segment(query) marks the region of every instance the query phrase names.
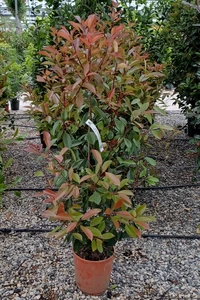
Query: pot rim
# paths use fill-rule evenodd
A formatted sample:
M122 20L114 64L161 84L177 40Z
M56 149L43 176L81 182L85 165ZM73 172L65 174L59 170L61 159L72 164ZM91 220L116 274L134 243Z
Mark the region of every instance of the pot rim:
M84 259L77 254L75 252L73 248L73 254L74 256L79 258L80 260L85 261L91 262L97 264L108 261L114 259L114 251L113 249L113 254L107 258L102 260L96 261L92 260Z

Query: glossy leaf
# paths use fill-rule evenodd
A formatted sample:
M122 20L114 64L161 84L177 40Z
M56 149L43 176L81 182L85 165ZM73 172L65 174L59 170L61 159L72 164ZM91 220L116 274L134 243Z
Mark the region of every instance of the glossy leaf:
M112 163L112 161L110 160L106 161L102 166L102 172L104 172L109 168Z
M116 210L120 208L120 206L121 208L124 202L124 200L123 199L119 199L115 204L114 202L113 210Z
M97 250L97 244L95 239L93 239L91 244L92 250L93 252Z
M102 244L103 244L102 240L98 239L96 239L97 247L98 251L101 253L103 253L103 248Z
M92 202L97 203L95 204L100 204L101 200L101 197L99 193L95 191L89 198L89 201Z
M70 135L68 133L64 132L63 137L63 142L65 147L69 149L71 149L72 145L72 141Z
M115 234L109 233L104 233L102 236L103 239L105 240L110 239L116 236L113 235Z
M94 149L92 149L92 153L96 160L101 167L102 164L102 158L100 152Z
M64 237L67 233L67 229L65 228L61 230L58 232L54 234L56 235L54 235L56 239L58 239Z
M74 222L70 223L67 227L67 233L68 233L72 231L76 228L77 224L77 222Z
M43 177L44 175L45 174L41 171L37 171L34 173L34 177Z
M84 232L88 239L92 241L93 239L93 234L90 229L81 225L80 224L80 229Z
M91 209L89 210L85 213L83 215L81 219L83 220L87 220L96 215L100 212L101 212L101 209Z
M125 229L128 235L133 238L136 238L137 236L134 229L132 225L125 225Z
M74 238L80 240L78 241L82 241L83 240L83 236L79 233L73 233Z
M49 132L45 131L43 133L43 138L45 143L48 148L52 147L51 146L51 137Z
M92 219L90 223L90 226L95 226L102 222L103 218L104 217L96 217Z
M127 211L120 211L116 212L116 214L117 215L128 220L133 220L133 216Z
M120 186L120 181L118 177L116 175L109 172L104 173L106 174L106 175L114 185Z
M91 231L94 237L95 236L101 238L102 238L102 235L100 231L95 227L89 226L91 227L88 227Z

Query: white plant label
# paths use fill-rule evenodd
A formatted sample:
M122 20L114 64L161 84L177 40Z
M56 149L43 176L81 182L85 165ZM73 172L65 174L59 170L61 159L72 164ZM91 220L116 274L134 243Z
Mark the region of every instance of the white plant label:
M86 123L92 130L96 136L99 144L100 153L101 152L104 150L103 145L102 143L100 134L98 129L94 123L89 119L86 121Z

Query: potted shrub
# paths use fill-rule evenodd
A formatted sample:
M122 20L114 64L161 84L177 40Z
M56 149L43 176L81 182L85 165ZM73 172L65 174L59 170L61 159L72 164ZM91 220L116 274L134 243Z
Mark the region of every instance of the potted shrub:
M10 100L11 108L11 110L19 110L19 106L20 102L19 98L21 90L22 90L21 83L21 65L16 62L12 62L9 66L8 68L7 77L7 94Z
M78 286L84 293L94 295L102 294L107 289L109 282L113 259L114 247L118 241L128 236L134 238L141 237L141 230L149 228L148 222L153 221L154 217L144 215L147 206L143 204L135 207L132 200L133 193L130 189L130 180L122 174L110 173L110 167L114 165L114 161L110 160L103 162L100 152L94 149L91 150L95 163L91 166L76 173L72 166L68 169L65 158L70 149L63 148L58 155L53 155L48 152L42 153L37 146L30 145L26 150L37 154L48 160L48 165L46 169L55 176L54 183L59 180L65 175L65 182L61 184L57 192L47 189L42 192L46 198L45 202L50 204L50 208L43 213L44 217L63 222L63 225L56 227L50 235L58 238L65 237L66 241L72 242L73 246L76 280ZM50 135L45 131L45 140L48 147L51 146ZM117 166L123 170L123 164ZM40 171L39 176L43 176Z
M115 2L114 7L110 15L110 21L103 22L95 15L91 15L84 21L77 17L77 23L69 22L72 26L70 33L64 26L59 30L53 28L52 32L55 44L44 48L40 54L46 57L46 70L37 77L47 91L44 99L40 102L33 92L31 96L35 105L34 110L49 124L53 123L53 127L49 131L44 131L44 138L47 148L43 153L42 148L31 144L26 150L41 156L49 162L44 173L40 172L35 175L45 176L50 187L42 192L47 197L46 202L50 203L50 208L42 214L53 220L63 221L63 226L56 228L52 234L57 238L65 236L66 240L73 243L76 272L77 284L83 292L90 294L102 294L108 286L108 281L100 286L99 271L95 268L100 265L100 261L112 264L113 248L116 242L127 236L140 238L142 229L148 229L148 223L154 218L143 215L146 208L144 204L134 207L133 198L134 187L143 184L155 184L158 180L151 174L151 168L157 162L145 154L144 145L148 143L149 134L161 139L164 130L169 128L152 121L152 114L161 110L154 105L159 95L163 77L161 65L149 62L147 54L143 52L139 40L132 29L119 23L119 15ZM59 154L53 154L49 149L61 138ZM95 261L95 266L87 272L85 265L89 259ZM145 129L143 122L145 118L150 124L149 130ZM98 283L94 283L92 275L98 274ZM82 271L76 259L85 267ZM109 278L110 270L106 276L103 272L103 278ZM57 192L52 191L52 187L57 188ZM90 284L88 276L92 279Z

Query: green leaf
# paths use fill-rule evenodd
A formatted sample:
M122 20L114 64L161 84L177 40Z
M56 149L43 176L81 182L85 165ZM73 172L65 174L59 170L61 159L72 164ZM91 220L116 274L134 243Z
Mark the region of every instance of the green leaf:
M109 160L105 162L102 167L102 172L104 172L108 169L112 162L113 161Z
M132 146L132 142L126 138L124 138L124 140L125 144L128 149L129 150L130 150Z
M70 135L68 133L64 132L63 136L63 140L64 146L68 148L69 149L71 149L72 145L72 141Z
M90 202L93 202L97 204L100 204L101 200L101 197L99 193L95 191L93 194L93 195L90 196L89 199Z
M140 99L137 98L131 101L131 105L137 104L140 103Z
M159 179L155 177L151 176L148 176L146 180L147 180L147 181L150 185L154 185L159 182Z
M114 237L116 237L111 233L104 233L102 236L103 239L108 240L106 239L110 239Z
M102 240L96 239L97 247L98 251L101 253L103 253Z
M155 166L156 166L156 161L153 159L149 157L145 157L145 159L150 165Z
M143 214L146 210L146 205L144 204L142 205L138 205L135 210L136 211L136 215L138 216L142 216Z
M60 128L61 122L60 120L57 120L54 124L52 129L51 132L53 136L54 136L58 128Z
M16 184L20 182L21 182L21 181L23 178L23 176L17 176L17 178L16 178L14 183Z
M137 238L137 236L134 230L133 226L129 225L125 225L125 229L127 234L131 237L133 238Z
M116 127L121 134L123 134L125 127L124 123L121 121L117 119L115 119L115 123Z
M75 182L79 183L80 182L80 178L78 174L77 173L73 173L72 177Z
M96 251L97 249L97 245L96 240L93 239L91 243L92 249L92 251Z
M81 234L77 233L73 233L74 238L79 240L82 241L83 240L83 236Z
M94 145L95 141L96 141L96 137L94 133L92 132L88 132L86 136L86 139L88 143Z
M88 226L88 227L92 233L94 237L95 236L101 238L102 238L102 234L101 233L96 227Z
M14 134L14 139L18 134L18 128L17 128Z
M102 232L104 231L105 227L105 221L102 221L98 226L99 231Z
M161 139L163 136L163 132L162 134L161 130L155 129L157 130L152 130L152 134L155 135L153 136L159 139Z
M134 217L134 221L138 222L136 221L141 222L145 222L143 223L155 221L155 217L153 216L140 216L135 218Z
M21 192L19 191L15 191L14 194L15 196L20 197L21 197Z
M6 169L12 164L13 160L13 158L10 158L6 163L4 167L4 169Z
M130 166L134 166L137 164L132 160L127 160L129 159L125 160L122 160L121 157L117 157L118 162L121 164L128 165L126 166L132 165Z
M166 111L163 109L162 109L159 107L155 105L153 108L155 111L164 116L166 115Z
M90 226L95 226L102 222L103 218L104 217L96 217L92 219L90 223Z
M43 177L44 175L45 174L41 171L37 171L34 173L34 177Z

